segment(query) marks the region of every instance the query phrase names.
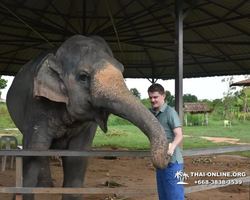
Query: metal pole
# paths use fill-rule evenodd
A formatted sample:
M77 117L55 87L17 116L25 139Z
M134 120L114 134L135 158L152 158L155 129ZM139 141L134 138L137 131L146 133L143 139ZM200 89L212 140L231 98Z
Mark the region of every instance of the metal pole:
M183 76L183 10L182 6L183 0L176 0L175 3L175 108L179 116L181 123L182 127L183 125ZM181 150L183 150L183 145L182 141L180 145L179 145Z
M82 28L83 32L83 33L81 34L86 36L87 32L86 34L86 17L87 13L86 15L87 9L86 0L83 0L82 2L83 16L82 20L83 30Z

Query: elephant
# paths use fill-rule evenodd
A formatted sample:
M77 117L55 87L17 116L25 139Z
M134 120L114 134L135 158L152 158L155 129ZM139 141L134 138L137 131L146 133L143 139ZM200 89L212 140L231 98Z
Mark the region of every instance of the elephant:
M128 120L140 129L150 139L151 156L151 160L154 166L159 169L163 169L168 165L169 157L167 154L168 148L168 141L164 130L158 121L130 91L127 87L122 74L124 70L123 65L114 58L113 53L104 39L98 36L92 36L74 35L69 38L58 47L45 51L23 66L15 77L7 95L7 106L11 117L17 127L23 135L23 149L32 150L64 149L81 151L91 150L94 136L99 125L103 132L107 132L107 121L110 113ZM49 157L44 156L31 157L23 157L23 187L53 187L49 163ZM83 187L84 177L88 161L88 157L70 157L62 156L64 178L63 183L63 187L70 188L76 188ZM62 200L78 200L82 199L82 195L74 194L63 194ZM34 200L34 194L26 194L22 196L24 200Z

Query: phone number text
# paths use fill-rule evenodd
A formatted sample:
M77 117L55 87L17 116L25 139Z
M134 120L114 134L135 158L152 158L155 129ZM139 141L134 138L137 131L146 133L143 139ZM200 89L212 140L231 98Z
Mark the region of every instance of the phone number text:
M243 183L243 181L241 180L195 180L195 184L200 185L242 185Z

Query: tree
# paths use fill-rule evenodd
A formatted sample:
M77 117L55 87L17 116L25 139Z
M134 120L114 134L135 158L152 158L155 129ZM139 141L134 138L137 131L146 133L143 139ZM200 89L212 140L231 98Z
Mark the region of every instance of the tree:
M212 106L213 108L222 107L223 105L222 99L214 99L212 102Z
M215 108L213 106L213 102L210 100L206 99L203 99L199 100L199 102L204 103L206 103L208 109L210 109Z
M198 102L198 98L194 95L188 94L184 94L183 97L183 107L185 102L186 103Z
M141 96L140 92L135 88L131 88L130 90L140 101Z
M6 86L7 88L7 80L3 79L2 80L2 76L0 76L0 98L2 93L1 90L4 89Z
M172 95L171 95L170 91L166 90L165 93L166 97L165 98L166 103L170 106L173 107L175 106L175 97Z
M146 108L150 108L151 106L150 99L148 98L146 99L142 99L141 102Z
M233 105L236 100L235 99L234 92L236 88L237 87L230 87L230 85L234 82L234 78L233 76L229 76L231 77L224 78L220 81L226 83L227 87L227 91L223 93L223 101L225 105L225 117L227 120L229 112L229 107Z
M242 90L235 92L235 96L238 98L237 101L237 105L240 106L240 107L244 114L245 113L248 111L248 105L250 105L250 87L244 87Z
M236 95L239 99L237 101L237 105L242 104L240 105L242 108L243 113L249 112L248 111L248 107L250 99L250 87L246 86L244 86L241 91L236 91L235 93L235 97ZM247 75L245 75L245 78L247 79L250 77ZM242 103L243 101L243 105Z

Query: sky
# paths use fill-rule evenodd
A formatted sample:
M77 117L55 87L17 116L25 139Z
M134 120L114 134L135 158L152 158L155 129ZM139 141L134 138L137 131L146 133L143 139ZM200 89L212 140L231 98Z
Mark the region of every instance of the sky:
M227 84L221 80L224 78L228 78L231 76L218 76L214 77L198 78L193 78L183 79L183 94L188 94L195 95L199 100L204 99L213 100L219 98L223 98L223 93L228 91L228 84ZM147 90L151 83L147 80L130 79L126 79L126 82L128 89L135 88L141 93L141 99L148 98ZM158 80L157 83L161 84L164 88L164 89L169 91L173 96L175 93L175 81L173 80ZM234 82L240 81L245 79L247 78L243 75L239 76L234 76ZM236 87L237 91L238 90L242 89L242 87Z
M228 76L217 76L217 77L195 78L193 78L183 79L183 94L191 94L196 96L199 100L204 99L213 100L219 98L223 98L223 92L225 92L229 89L226 83L220 81L225 77L230 77ZM151 84L148 79L125 79L126 84L129 89L134 88L135 88L139 91L141 95L141 99L148 98L147 90L148 88ZM165 89L166 90L170 91L173 96L175 93L175 85L174 80L158 80L157 83L161 84ZM3 76L1 77L7 80L8 80L7 87L2 90L1 89L2 93L1 98L6 99L7 92L9 88L10 87L14 77L12 76ZM240 75L242 76L234 76L234 82L240 81L246 79L244 75ZM237 89L241 89L241 87L237 87Z

